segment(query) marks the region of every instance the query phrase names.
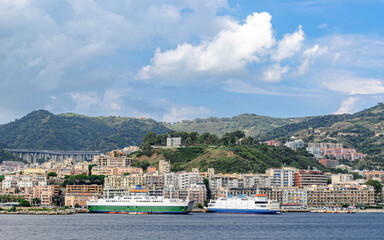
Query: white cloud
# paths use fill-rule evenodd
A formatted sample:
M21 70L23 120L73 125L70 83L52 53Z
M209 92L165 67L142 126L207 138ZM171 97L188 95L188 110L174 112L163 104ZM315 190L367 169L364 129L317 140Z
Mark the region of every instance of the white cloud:
M231 29L224 29L211 41L204 41L196 46L186 43L178 45L176 49L162 52L160 49L156 49L155 55L152 60L152 65L142 68L140 75L148 77L151 76L169 76L173 74L184 75L183 73L194 72L211 72L213 75L218 74L244 70L246 64L258 61L260 56L266 55L266 50L272 47L275 42L272 30L270 13L255 13L247 17L246 21L242 24L231 23Z
M302 55L304 60L303 61L298 67L296 73L294 74L299 75L301 75L307 72L308 72L310 66L314 64L317 57L327 53L328 52L328 48L326 47L321 47L317 44L316 44L311 48L309 48L304 51Z
M273 82L281 81L279 80L281 79L283 74L287 73L289 71L289 67L288 66L284 66L284 67L277 63L270 66L263 72L262 78L264 81Z
M70 93L70 97L75 104L75 108L78 110L82 110L91 108L95 108L103 111L109 114L116 114L123 109L124 102L123 99L131 89L128 88L124 89L114 89L106 90L103 95L101 95L95 92L74 92Z
M302 29L302 26L299 26L298 30L292 34L285 34L282 40L279 41L277 45L277 49L275 51L272 55L271 58L276 61L280 61L291 57L300 50L303 40L304 42L305 35Z
M343 114L347 113L348 114L356 112L358 110L358 106L356 106L356 102L361 99L360 98L355 96L350 96L352 97L349 97L342 102L340 108L333 114Z
M328 26L328 24L327 23L323 23L319 25L318 28L323 29L327 28Z
M202 117L206 117L206 114L210 114L210 110L207 108L202 106L198 107L196 107L189 105L174 105L169 108L168 112L163 115L162 120L162 121L169 122L177 122L193 118Z
M98 105L100 104L101 100L97 93L93 92L88 93L72 92L74 93L70 93L72 100L76 105L76 108L90 108L91 106Z
M360 94L364 95L379 94L384 94L384 81L380 79L371 79L359 78L351 76L345 75L344 76L340 75L342 76L328 77L332 78L322 84L331 91L339 92L345 94L351 95Z
M288 96L288 94L282 93L260 88L252 85L244 81L239 80L230 79L226 81L225 80L225 85L224 90L228 92L242 93L253 94L269 95L273 95Z

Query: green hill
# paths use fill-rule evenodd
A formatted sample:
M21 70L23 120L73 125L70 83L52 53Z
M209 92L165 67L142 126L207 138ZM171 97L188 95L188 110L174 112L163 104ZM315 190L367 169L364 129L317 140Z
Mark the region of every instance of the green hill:
M170 161L172 171L190 170L193 168L199 168L200 171L205 171L209 168L214 168L217 173L264 173L267 168L275 167L290 166L305 169L309 166L322 170L327 170L315 158L303 150L295 151L285 147L271 147L264 144L253 143L248 145L239 145L227 146L219 145L213 146L197 145L174 149L155 149L153 154L150 157L137 153L133 155L134 159L143 165L143 163L148 163L152 166L158 167L158 161L164 159Z
M252 114L243 114L230 118L217 118L213 117L205 119L196 119L192 121L185 120L180 123L172 125L166 125L170 128L175 131L196 132L200 134L206 132L220 136L221 136L227 132L233 132L239 130L245 132L247 136L252 136L252 137L264 135L269 131L278 127L284 126L288 124L297 123L304 121L311 117L303 118L277 118Z
M95 150L108 150L131 145L139 145L146 132L164 133L170 130L152 119L140 119L120 117L89 117L70 113L68 114L55 115L45 110L38 111L34 111L22 118L11 123L0 125L0 142L5 144L10 148L45 149L72 150L80 150L84 149Z
M368 154L365 160L354 162L347 162L361 169L365 168L370 169L384 169L384 104L380 103L373 107L353 114L333 115L328 115L311 118L302 122L288 125L271 130L266 135L262 137L263 140L270 139L279 139L284 142L288 140L290 136L301 138L306 142L336 142L343 143L345 147L355 148L358 152L362 152Z

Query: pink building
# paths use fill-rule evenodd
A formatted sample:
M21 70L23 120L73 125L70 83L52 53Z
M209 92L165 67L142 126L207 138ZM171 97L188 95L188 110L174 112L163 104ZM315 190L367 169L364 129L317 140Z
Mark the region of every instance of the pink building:
M359 159L363 159L367 154L359 153L357 153L355 149L351 148L321 148L321 152L323 156L327 156L336 158L337 159L346 159L351 161Z
M263 142L270 146L281 146L281 142L280 142L276 140L270 140Z

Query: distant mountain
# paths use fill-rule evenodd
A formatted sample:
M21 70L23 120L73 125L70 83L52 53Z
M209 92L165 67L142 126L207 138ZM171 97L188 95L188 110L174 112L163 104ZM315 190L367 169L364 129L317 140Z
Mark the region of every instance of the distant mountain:
M34 111L20 119L7 124L0 125L0 142L11 148L42 149L79 150L107 150L132 145L139 145L142 141L144 135L148 132L154 132L158 134L167 133L169 129L157 122L151 119L141 119L121 117L89 117L72 113L56 115L44 110ZM125 138L116 137L123 134Z
M384 104L380 103L373 107L353 114L315 116L298 118L277 118L252 114L243 114L230 118L217 118L197 119L190 121L186 120L176 124L164 124L151 119L142 119L110 116L106 117L92 117L71 113L55 115L45 110L34 111L22 118L7 124L0 125L0 142L10 148L47 149L78 150L98 150L105 151L131 145L140 145L146 133L151 132L162 134L172 131L196 132L200 133L207 132L221 136L225 133L239 130L245 132L247 136L251 136L261 140L278 139L283 142L289 141L292 136L300 138L307 142L341 142L347 147L352 147L361 152L369 154L366 161L361 161L355 165L359 168L381 166L384 170Z
M239 130L245 132L247 136L258 137L264 135L268 132L276 128L284 126L290 124L298 124L312 117L300 118L277 118L252 114L243 114L230 118L220 118L212 117L205 119L196 119L191 121L185 120L180 123L172 125L166 125L174 131L197 132L200 134L204 132L208 132L220 136L227 132L233 132Z
M270 139L278 139L282 141L288 141L291 136L301 138L307 142L336 142L343 143L345 147L355 148L358 151L369 155L362 161L353 162L349 163L360 169L367 168L371 168L384 169L384 104L380 103L375 106L353 114L333 115L327 115L315 117L298 123L291 124L276 128L270 131L262 137L263 140Z

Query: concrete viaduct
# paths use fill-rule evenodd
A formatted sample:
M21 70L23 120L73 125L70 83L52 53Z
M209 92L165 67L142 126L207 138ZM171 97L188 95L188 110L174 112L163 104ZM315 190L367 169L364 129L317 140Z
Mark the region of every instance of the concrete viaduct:
M72 158L76 161L78 162L79 161L92 160L93 156L102 154L98 151L73 151L51 150L38 150L16 149L4 149L4 150L9 152L18 157L25 160L29 163L36 163L38 159L43 159L46 161L52 159L53 159L58 162L62 161L64 159L68 158Z

